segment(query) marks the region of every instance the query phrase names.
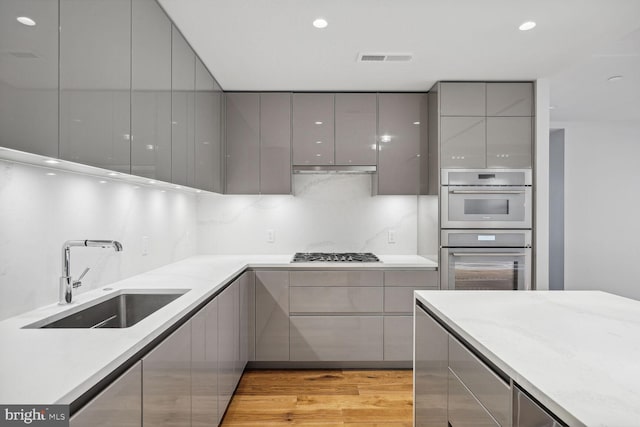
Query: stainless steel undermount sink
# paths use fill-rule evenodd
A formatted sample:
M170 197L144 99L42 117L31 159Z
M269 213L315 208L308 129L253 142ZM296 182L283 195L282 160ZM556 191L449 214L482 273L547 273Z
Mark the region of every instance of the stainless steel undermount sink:
M63 312L53 318L45 319L25 327L27 328L82 328L86 329L101 328L127 328L134 325L153 313L186 293L189 289L171 290L122 291L106 300L101 300L87 307L65 316Z

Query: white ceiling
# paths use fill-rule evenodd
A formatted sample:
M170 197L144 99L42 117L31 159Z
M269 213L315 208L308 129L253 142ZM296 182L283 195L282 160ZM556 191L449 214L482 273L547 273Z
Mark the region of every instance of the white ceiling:
M302 0L159 0L225 90L421 91L429 89L436 80L526 80L552 76L589 56L601 43L617 39L640 27L640 0ZM356 61L358 53L412 53L415 59L408 63L360 63ZM318 16L326 17L330 25L324 30L315 29L310 23ZM520 32L517 25L528 20L537 21L537 28L528 32Z

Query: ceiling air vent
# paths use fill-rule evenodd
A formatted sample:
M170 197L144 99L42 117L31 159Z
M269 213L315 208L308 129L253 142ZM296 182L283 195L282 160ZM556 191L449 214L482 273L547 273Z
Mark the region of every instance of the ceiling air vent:
M407 62L412 60L412 54L404 53L400 54L396 53L392 54L389 53L383 54L362 53L358 55L358 62Z

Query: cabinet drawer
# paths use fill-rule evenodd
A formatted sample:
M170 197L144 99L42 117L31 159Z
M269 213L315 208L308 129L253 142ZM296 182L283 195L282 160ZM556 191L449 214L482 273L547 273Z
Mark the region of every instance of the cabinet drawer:
M290 282L291 286L378 286L383 286L383 271L290 271Z
M384 360L403 361L409 361L413 360L413 316L386 316L384 319Z
M511 416L511 388L488 367L454 338L449 336L449 367L499 423L501 425L505 426L510 424Z
M384 312L391 313L412 313L415 302L414 297L414 291L417 290L437 289L439 288L424 286L414 286L412 287L385 287L384 292Z
M298 361L374 361L383 359L383 318L379 316L291 316L291 346L290 350L291 360Z
M431 288L438 287L438 272L435 270L409 270L405 271L384 271L384 286L420 286L424 288Z
M449 385L448 392L448 417L449 425L455 427L498 427L500 426L456 376L450 369L448 381Z
M290 287L290 312L295 313L360 313L369 312L380 313L383 309L383 287L337 287L333 286L329 287L310 287Z

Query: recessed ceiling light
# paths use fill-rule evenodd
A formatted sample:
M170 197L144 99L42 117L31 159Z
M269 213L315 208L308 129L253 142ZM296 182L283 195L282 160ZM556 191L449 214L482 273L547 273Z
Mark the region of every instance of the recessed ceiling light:
M611 82L619 81L623 79L623 76L621 75L615 75L608 78L608 81Z
M35 26L36 24L36 22L32 19L28 17L22 16L20 17L16 17L17 21L24 25L29 26Z
M523 23L517 28L522 31L527 31L532 29L536 27L537 24L533 21L528 21Z
M60 162L60 161L52 159L51 159L44 160L45 163L50 164L59 164Z
M315 28L322 29L326 28L328 26L328 22L323 18L318 18L313 21L313 25Z

